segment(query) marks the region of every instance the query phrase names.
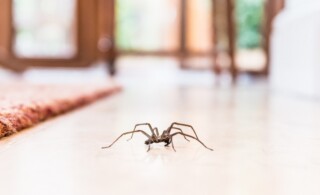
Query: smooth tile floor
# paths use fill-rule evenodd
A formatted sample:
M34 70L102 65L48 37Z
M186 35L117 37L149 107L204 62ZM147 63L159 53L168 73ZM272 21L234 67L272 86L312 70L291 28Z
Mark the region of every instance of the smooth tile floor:
M224 86L216 87L208 83L210 79L208 73L195 73L189 78L190 72L165 74L165 80L152 79L152 74L157 75L159 71L149 71L145 81L140 74L127 70L119 73L119 82L125 83L125 90L119 94L75 111L53 119L13 136L0 140L0 195L28 195L57 194L61 195L80 194L108 195L119 194L138 194L159 195L168 194L277 195L320 194L320 104L315 101L282 95L272 94L265 83L248 84L233 88ZM176 153L171 147L165 148L163 144L153 145L150 152L146 152L147 148L143 143L145 139L142 135L137 135L128 143L124 137L110 149L102 150L101 146L108 145L121 133L132 129L135 123L148 122L162 130L168 127L173 120L193 124L201 140L216 151L210 152L195 141L187 142L181 137L176 137L175 141Z

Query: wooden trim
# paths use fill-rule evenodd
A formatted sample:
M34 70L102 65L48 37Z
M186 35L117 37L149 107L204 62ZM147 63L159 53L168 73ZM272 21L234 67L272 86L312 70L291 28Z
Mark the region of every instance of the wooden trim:
M180 65L181 69L182 68L185 66L184 61L185 57L188 55L187 42L187 27L188 23L187 18L188 0L181 0L180 3L180 27L179 31L180 37L180 52L176 55L179 55Z
M116 0L98 0L97 14L98 22L98 38L97 42L98 52L98 58L103 61L104 61L107 66L108 66L109 72L112 76L115 72L115 60L117 56L115 51L116 47L115 40L115 27L116 10L115 12L116 6Z
M12 45L13 41L12 42L13 38L13 34L14 30L13 23L13 1L11 1L13 0L9 1L9 4L10 8L8 10L9 18L9 22L8 20L9 24L9 29L8 33L9 33L7 36L9 43L8 47L9 53L8 57L15 57L12 55L13 47L13 43Z
M107 16L108 20L107 23L107 27L108 25L107 31L111 39L111 46L108 57L111 58L115 58L116 52L115 54L116 48L115 34L116 20L116 3L115 1L117 0L109 0L108 11L109 14Z
M231 63L230 68L230 70L233 82L235 82L237 77L237 69L235 61L235 35L236 35L235 31L234 12L234 0L227 0L227 14L228 32L228 42L229 46L228 51L230 58Z
M266 75L268 75L269 71L270 63L270 38L272 22L273 18L272 17L273 13L272 15L273 0L268 0L270 1L266 1L264 12L266 22L265 20L265 23L263 33L265 37L264 48L266 55L266 65L264 69L261 71Z
M213 49L213 53L212 55L214 64L213 65L213 70L216 74L220 74L221 70L220 64L219 66L217 59L218 53L218 36L217 38L218 31L217 27L218 28L217 24L218 18L217 19L218 15L217 13L218 9L218 5L217 1L219 0L212 0L212 25L213 31L212 31Z
M266 66L264 70L261 72L265 75L267 75L269 74L271 53L270 49L270 38L272 31L272 23L276 15L283 9L285 5L285 1L283 0L268 0L270 1L266 1L265 8L265 18L266 18L264 30L265 41L264 46L265 51L267 59Z
M114 0L98 0L98 30L98 42L99 56L103 59L110 57L110 54L114 53L115 45L115 37L114 33L115 27L115 4Z
M155 56L172 56L181 57L183 54L185 57L190 56L210 56L214 55L214 52L190 52L186 53L189 55L185 55L185 53L181 53L181 51L116 51L117 55L131 55L148 56L148 55Z
M268 76L262 71L256 70L238 70L238 74L248 74L254 76L264 77Z
M10 20L11 12L11 0L1 0L0 3L0 48L0 60L1 64L6 65L4 58L5 59L11 56L10 52L11 45L10 42L10 38L11 18ZM8 67L11 68L11 67L12 66Z
M187 25L187 16L188 0L181 0L180 5L180 50L181 54L183 54L187 52L187 46L186 42L187 38L187 31L186 33Z

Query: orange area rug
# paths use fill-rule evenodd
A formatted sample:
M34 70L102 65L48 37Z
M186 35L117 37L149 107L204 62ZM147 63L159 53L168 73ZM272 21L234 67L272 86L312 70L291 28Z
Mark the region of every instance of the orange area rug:
M107 86L81 85L42 85L20 84L7 84L3 86L0 85L0 138L13 134L19 131L32 126L51 117L61 114L94 101L98 99L112 94L120 90L119 86L112 84Z

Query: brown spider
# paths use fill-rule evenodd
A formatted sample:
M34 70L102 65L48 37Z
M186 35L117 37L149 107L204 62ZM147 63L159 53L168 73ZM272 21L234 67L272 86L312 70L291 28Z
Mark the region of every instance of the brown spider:
M150 149L150 145L154 143L158 143L162 142L166 143L165 146L167 146L171 143L172 143L172 147L174 151L176 151L174 147L173 141L172 137L179 134L182 135L188 141L187 137L190 138L197 140L200 143L206 148L212 151L214 150L208 147L201 141L199 139L194 129L191 125L181 123L173 122L168 129L163 131L161 135L160 135L157 127L153 128L150 124L151 123L146 123L136 124L133 131L126 132L120 135L111 145L104 147L102 147L102 149L109 148L123 136L129 134L131 134L131 136L127 141L131 140L133 138L133 134L139 132L143 134L148 138L145 142L146 145L148 145L148 149L147 151L148 153ZM190 136L192 135L185 134L179 126L181 126L190 127L193 131L195 135L196 136ZM149 134L142 130L136 130L138 126L142 126L144 125L148 126L151 131L151 137ZM177 130L180 132L174 132L176 133L170 134L172 130Z

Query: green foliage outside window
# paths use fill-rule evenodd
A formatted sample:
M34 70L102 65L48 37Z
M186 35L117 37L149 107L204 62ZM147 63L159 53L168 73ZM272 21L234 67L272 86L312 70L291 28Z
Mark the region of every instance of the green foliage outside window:
M235 16L236 14L237 30L237 44L238 48L244 48L249 49L261 47L261 42L263 41L262 32L263 12L264 4L264 0L236 0L236 11Z

